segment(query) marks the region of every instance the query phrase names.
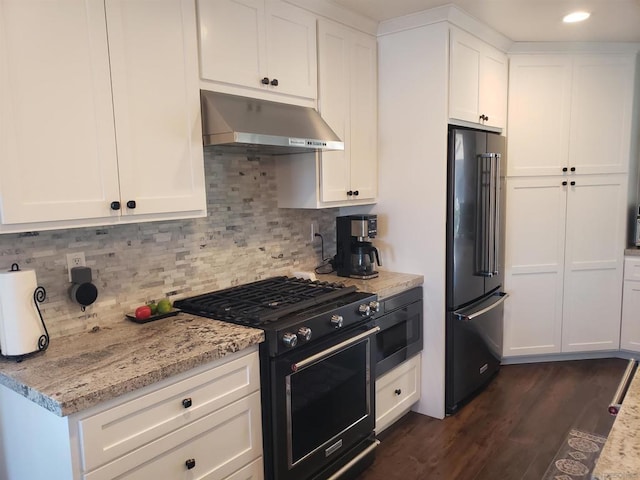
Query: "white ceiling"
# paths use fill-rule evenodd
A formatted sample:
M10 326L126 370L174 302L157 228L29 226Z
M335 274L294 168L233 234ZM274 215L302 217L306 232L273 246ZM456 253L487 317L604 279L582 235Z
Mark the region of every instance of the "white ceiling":
M640 0L448 0L332 0L333 2L378 21L384 20L448 4L454 4L507 37L514 41L586 41L609 42L640 42ZM565 14L575 10L585 10L591 12L591 18L579 24L562 24L562 18Z

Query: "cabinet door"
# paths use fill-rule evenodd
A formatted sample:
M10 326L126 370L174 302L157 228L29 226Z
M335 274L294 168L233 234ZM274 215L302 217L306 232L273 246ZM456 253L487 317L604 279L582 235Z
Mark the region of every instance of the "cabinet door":
M150 214L206 210L203 157L198 79L195 5L190 0L106 0L107 18L111 63L121 196L124 215ZM130 201L135 201L135 208L128 207Z
M503 356L515 356L556 353L561 351L561 340L566 206L566 187L562 186L562 177L507 178L506 245L505 290L511 295L505 304Z
M506 55L498 50L485 45L482 52L480 67L479 92L479 106L478 113L488 118L482 124L502 128L506 128L507 124L507 103L508 81L508 60Z
M640 282L634 281L624 281L623 294L620 346L621 349L640 352Z
M354 33L351 52L351 114L350 119L351 125L349 138L350 142L350 188L354 193L354 200L371 200L376 198L377 194L377 51L376 38L364 34Z
M0 159L1 221L6 224L104 217L111 216L110 202L119 199L109 64L103 0L7 0L0 3Z
M202 78L215 81L254 88L262 88L261 79L267 75L266 56L266 41L264 0L198 0L199 35L200 45L200 66Z
M567 56L527 55L515 55L510 58L508 117L508 176L560 175L567 164L569 145L569 127L571 103L571 58Z
M351 132L351 76L350 72L352 59L350 54L351 50L350 33L347 29L335 23L321 20L318 25L319 43L318 55L319 65L319 112L331 128L345 143L345 151L328 151L320 153L320 201L325 202L347 201L347 192L350 188L350 166L349 161L352 149L350 138Z
M635 64L634 57L629 55L586 55L575 57L573 71L569 165L576 168L576 173L627 173L630 158L631 134L631 115L633 103L634 74Z
M345 151L321 152L321 191L320 198L322 202L370 200L375 199L377 192L377 44L375 38L346 28L332 22L320 21L319 26L319 65L320 69L319 82L319 110L323 117L340 138L345 142ZM350 190L353 194L347 195Z
M267 38L267 55L268 77L278 82L277 86L269 88L275 92L315 99L317 95L317 65L316 42L316 21L314 16L295 6L276 0L268 0L266 28Z
M626 175L575 176L575 186L568 186L567 205L567 222L563 326L563 352L603 350L618 350L619 343L622 290L623 258L625 239Z
M482 47L480 40L457 29L451 29L450 41L449 117L476 123L480 123L479 115L479 96L481 51Z
M449 117L475 123L481 123L485 125L502 128L506 127L507 102L508 61L505 54L483 42L477 38L452 27L450 35L450 80L449 103Z

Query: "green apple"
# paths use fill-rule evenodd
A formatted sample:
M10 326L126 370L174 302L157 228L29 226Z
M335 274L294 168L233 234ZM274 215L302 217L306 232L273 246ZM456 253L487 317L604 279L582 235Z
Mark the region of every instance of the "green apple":
M172 304L170 300L166 298L165 298L158 301L157 306L157 313L160 314L169 313L172 309Z

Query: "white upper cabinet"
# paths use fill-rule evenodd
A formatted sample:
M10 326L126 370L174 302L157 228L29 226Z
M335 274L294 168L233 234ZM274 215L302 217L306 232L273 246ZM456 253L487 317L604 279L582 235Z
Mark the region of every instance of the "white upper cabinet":
M200 104L197 74L197 45L195 12L191 1L185 0L107 0L107 17L116 130L118 163L123 215L143 215L206 210L202 140L200 121Z
M345 144L345 151L324 151L317 155L289 156L279 158L276 163L278 179L278 206L285 208L314 208L369 204L374 203L377 196L377 48L376 38L330 21L322 20L318 23L319 79L319 110L323 118Z
M628 171L631 147L631 124L634 88L635 58L631 55L591 55L577 56L573 62L573 70L569 157L568 164L577 173L623 173Z
M7 0L0 3L0 205L1 224L13 224L110 216L109 202L119 199L118 175L104 2L100 0L83 1L79 0L41 1Z
M517 55L510 58L509 105L508 151L508 174L512 176L521 175L559 175L567 164L569 145L569 130L571 99L571 58L565 55L550 56L536 55Z
M452 26L450 34L450 64L449 118L500 128L506 128L508 65L508 60L506 55L477 38Z
M314 16L297 7L278 0L198 0L198 10L200 45L200 75L209 89L251 96L267 92L279 101L287 101L287 96L316 100L317 91L316 21ZM245 91L233 89L240 86Z
M202 216L206 213L199 104L195 7L187 0L120 1L83 0L37 1L10 0L0 3L0 95L2 99L0 113L1 154L0 159L1 231L19 231L107 224L119 222Z
M509 156L508 172L509 176L611 173L624 173L628 171L631 143L631 120L636 56L627 54L569 55L523 55L513 55L510 61L508 150Z

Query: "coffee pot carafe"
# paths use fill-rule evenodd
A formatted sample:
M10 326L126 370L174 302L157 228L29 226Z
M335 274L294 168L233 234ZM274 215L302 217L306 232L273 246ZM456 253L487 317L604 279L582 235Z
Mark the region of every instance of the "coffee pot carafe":
M378 271L375 271L375 265L380 265L378 250L369 242L356 242L351 251L351 273L363 278L371 278L371 276L377 276Z
M374 278L378 276L375 266L381 266L379 251L372 245L371 241L377 234L377 215L350 215L337 217L336 229L337 237L337 253L334 261L334 265L339 276L363 279Z

